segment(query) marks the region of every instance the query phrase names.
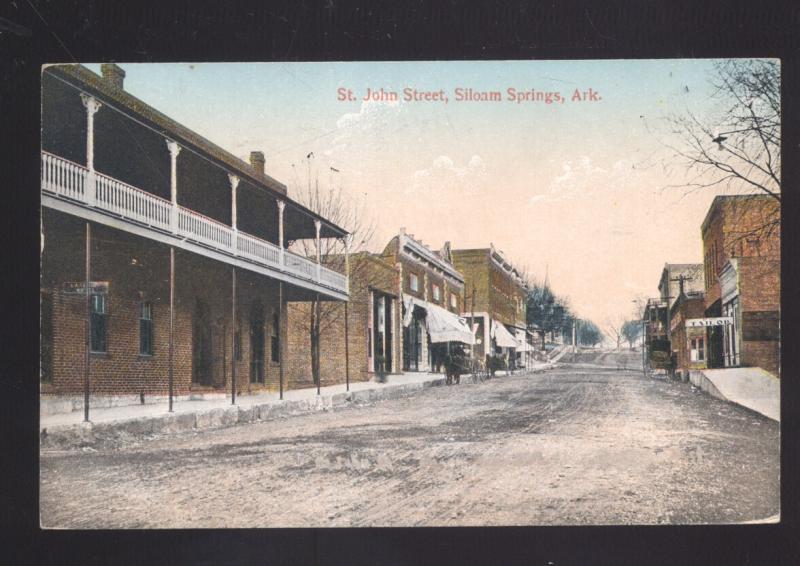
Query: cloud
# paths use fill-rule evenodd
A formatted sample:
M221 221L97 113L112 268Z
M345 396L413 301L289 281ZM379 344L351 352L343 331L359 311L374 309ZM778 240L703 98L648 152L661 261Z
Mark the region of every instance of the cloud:
M545 192L531 197L529 203L567 200L581 198L592 195L601 190L623 190L637 185L641 175L640 171L636 169L635 162L628 158L618 160L609 167L602 167L594 163L590 156L582 156L577 161L569 160L562 163L562 173L552 179Z
M400 101L362 101L358 112L345 113L337 119L336 124L338 131L332 142L333 147L325 151L327 155L346 146L348 141L360 133L374 133L374 130L388 125L401 111L402 107Z
M476 154L471 157L464 166L457 166L449 156L441 155L434 159L430 167L415 171L412 176L411 182L405 192L410 193L439 193L444 191L457 190L461 194L475 194L481 190L483 181L486 176L486 166L481 156Z

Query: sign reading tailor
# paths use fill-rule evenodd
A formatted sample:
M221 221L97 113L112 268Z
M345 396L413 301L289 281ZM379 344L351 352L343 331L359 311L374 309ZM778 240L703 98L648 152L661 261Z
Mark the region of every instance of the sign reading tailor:
M733 324L733 321L732 317L715 317L711 318L686 319L686 328L696 327L700 327L723 326Z

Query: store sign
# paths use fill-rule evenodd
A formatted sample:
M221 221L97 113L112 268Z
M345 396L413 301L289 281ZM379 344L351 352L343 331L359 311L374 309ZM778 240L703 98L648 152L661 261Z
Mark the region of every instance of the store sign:
M716 317L712 318L686 319L686 328L701 327L710 327L730 325L733 324L733 317Z
M86 294L85 286L85 282L68 282L63 284L62 291L66 294ZM96 281L94 282L90 282L90 289L92 294L108 294L109 282L107 281Z

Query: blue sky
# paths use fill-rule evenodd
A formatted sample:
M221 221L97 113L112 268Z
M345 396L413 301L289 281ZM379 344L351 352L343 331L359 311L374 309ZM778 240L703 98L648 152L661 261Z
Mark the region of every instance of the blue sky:
M712 60L619 60L609 61L389 62L337 63L195 64L120 64L126 70L125 89L245 160L252 149L265 152L267 172L291 187L307 180L309 170L323 182L341 187L354 200L362 204L379 227L370 248L378 251L401 226L435 248L450 239L456 248L495 245L539 279L547 272L556 292L567 294L580 315L598 321L630 313L635 296L653 296L663 263L701 261L699 226L714 194L686 195L683 190L663 188L681 181L683 170L663 144L672 140L662 118L689 109L704 117L717 105L709 79ZM602 100L559 104L498 102L454 102L454 88L482 90L531 89L560 92L569 99L575 89L597 91ZM337 101L337 88L349 88L359 97L369 88L401 91L406 87L433 91L445 89L449 103ZM307 153L314 152L314 161L306 162ZM99 73L99 63L88 67Z

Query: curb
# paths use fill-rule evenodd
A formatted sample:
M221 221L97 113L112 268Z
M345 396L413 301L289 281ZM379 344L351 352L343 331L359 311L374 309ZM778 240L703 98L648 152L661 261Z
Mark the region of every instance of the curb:
M332 411L343 408L353 403L363 403L400 398L410 396L426 388L445 385L445 378L435 378L428 381L385 386L380 388L338 393L305 399L276 401L244 407L239 406L219 407L201 411L182 413L167 413L162 415L96 423L91 422L57 426L42 430L40 434L40 449L78 449L90 447L97 444L113 444L160 435L227 428L236 425L314 413L320 411Z
M158 416L140 417L107 422L70 424L43 429L40 434L40 448L62 450L89 448L98 444L115 444L162 435L227 428L232 426L314 413L320 411L334 411L356 403L361 404L384 400L391 400L411 396L427 388L444 386L446 382L444 377L418 382L383 386L378 388L338 393L305 399L276 401L243 407L239 406L219 407L194 412L178 413L166 413ZM479 381L472 374L461 377L461 384L475 384ZM532 370L527 373L540 373L557 365L549 364Z

